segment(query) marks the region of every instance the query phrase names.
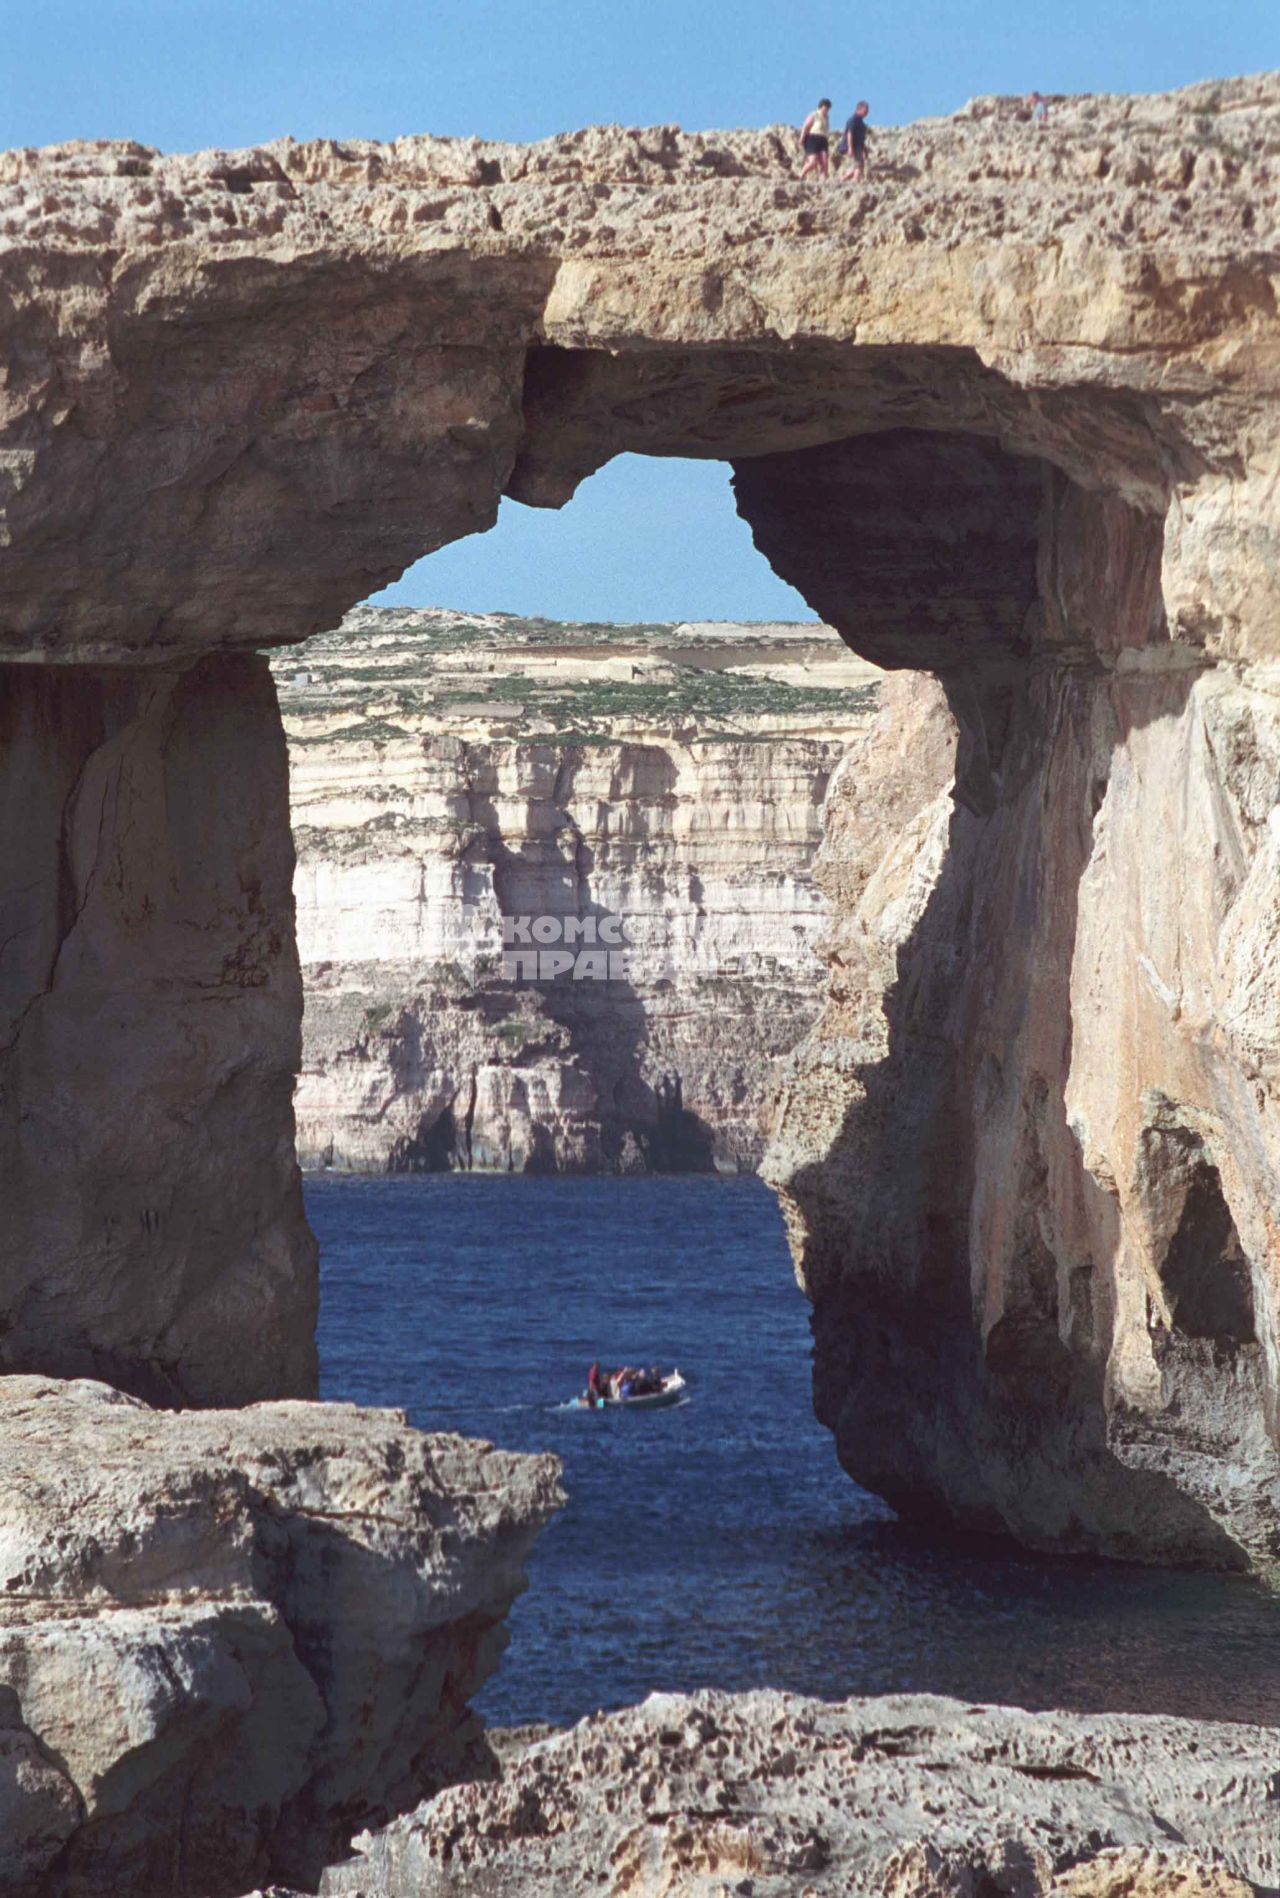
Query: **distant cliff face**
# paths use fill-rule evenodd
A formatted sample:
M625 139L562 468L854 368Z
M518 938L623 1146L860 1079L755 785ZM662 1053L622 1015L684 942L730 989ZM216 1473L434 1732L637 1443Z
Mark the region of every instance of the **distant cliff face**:
M674 1171L755 1168L767 1137L779 1060L794 1048L818 1013L823 969L815 950L826 910L811 873L828 781L850 734L871 715L877 678L823 627L557 627L544 622L368 609L277 667L290 746L299 943L305 986L303 1065L295 1104L303 1164L378 1170ZM542 946L572 953L572 968L534 960Z

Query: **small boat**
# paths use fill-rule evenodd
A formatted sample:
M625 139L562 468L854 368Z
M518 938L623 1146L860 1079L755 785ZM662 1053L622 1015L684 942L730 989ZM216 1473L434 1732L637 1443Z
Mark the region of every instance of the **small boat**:
M633 1396L604 1397L594 1402L584 1394L573 1401L573 1407L581 1409L615 1409L648 1410L670 1407L680 1402L686 1390L686 1381L678 1369L663 1377L660 1387L656 1390Z

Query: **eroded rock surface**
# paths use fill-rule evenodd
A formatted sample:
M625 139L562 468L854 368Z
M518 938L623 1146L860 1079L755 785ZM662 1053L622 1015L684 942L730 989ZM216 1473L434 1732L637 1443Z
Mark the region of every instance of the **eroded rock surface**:
M1266 534L1265 477L1244 441L1274 316L1276 81L1219 81L1166 97L1071 99L1042 136L1018 101L980 101L955 118L881 130L868 189L822 190L796 180L794 147L779 129L712 135L596 128L525 148L414 136L389 144L282 141L253 151L172 156L118 142L9 153L0 167L4 289L13 298L11 363L0 414L9 485L0 642L8 652L51 659L143 659L299 638L328 623L432 546L491 525L503 489L563 501L583 474L624 448L735 458L908 424L1000 434L1163 513L1171 483L1216 476L1170 530L1198 542L1201 623L1222 615L1220 535Z
M411 1430L400 1413L278 1402L232 1412L159 1413L98 1383L14 1376L0 1380L0 1818L0 1890L21 1894L213 1895L241 1890L265 1872L311 1880L358 1826L402 1810L461 1771L486 1771L486 1746L467 1701L496 1664L529 1547L560 1501L556 1459L499 1452L487 1444Z
M1277 1883L1280 1857L1273 1803L1280 1746L1270 1729L1121 1716L1038 1715L917 1695L830 1703L765 1692L735 1696L705 1691L692 1696L654 1695L636 1709L591 1717L570 1731L532 1745L496 1783L453 1787L381 1832L358 1839L356 1860L328 1871L321 1886L326 1898L447 1898L601 1893L643 1898L698 1898L749 1890L753 1898L827 1898L827 1894L884 1894L884 1898L1069 1898L1140 1893L1230 1898Z
M878 676L823 626L575 626L488 616L368 608L276 664L290 749L299 945L305 988L303 1064L295 1101L302 1164L392 1171L467 1168L549 1172L753 1170L762 1157L780 1064L818 1015L824 973L814 949L825 910L810 873L827 785L850 733L871 714ZM504 923L513 956L536 920L587 951L581 930L606 923L625 946L617 974L589 962L553 976L504 958Z

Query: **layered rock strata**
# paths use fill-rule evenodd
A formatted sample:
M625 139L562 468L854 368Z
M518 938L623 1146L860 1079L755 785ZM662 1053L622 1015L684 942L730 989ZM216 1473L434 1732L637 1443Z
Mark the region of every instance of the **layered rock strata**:
M359 1837L355 1862L330 1869L321 1885L326 1898L458 1898L500 1892L507 1898L595 1893L694 1898L749 1889L754 1898L823 1898L855 1892L894 1898L970 1898L978 1892L1015 1898L1236 1897L1275 1887L1280 1867L1273 1801L1280 1750L1272 1730L1141 1717L1040 1715L919 1695L830 1703L765 1692L734 1696L703 1691L693 1696L653 1695L638 1708L592 1718L530 1746L497 1782L451 1788L380 1833Z
M496 1665L530 1545L561 1499L555 1459L503 1453L486 1444L411 1430L400 1413L277 1402L237 1411L161 1415L101 1384L14 1376L0 1381L4 1463L0 1526L0 1890L21 1898L130 1893L161 1898L237 1892L268 1872L310 1881L361 1824L376 1823L456 1776L492 1766L468 1699Z
M1275 1556L1278 1166L1274 685L1280 582L1277 530L1277 82L1267 77L1201 86L1168 98L1066 100L1043 131L1010 99L881 136L868 189L801 187L781 135L595 131L524 149L421 139L167 158L135 145L70 146L4 160L2 288L13 314L0 427L6 494L0 649L28 665L163 668L308 635L444 540L490 525L501 494L558 506L591 469L623 450L729 459L759 545L824 618L877 664L937 670L955 727L953 762L919 770L917 815L951 767L956 792L901 900L871 930L888 956L797 1078L777 1164L817 1322L819 1402L848 1464L900 1501L1057 1545L1236 1563ZM55 1308L33 1301L30 1247L8 1255L0 1282L9 1364L58 1369L102 1343L118 1376L215 1399L279 1376L242 1277L244 1233L216 1249L204 1297L210 1377L97 1307L143 1310L167 1274L167 1257L114 1247L103 1185L90 1185L77 1231L54 1228L41 1264L65 1289ZM175 1012L166 1045L193 1050L173 1137L184 1177L196 1178L210 1137L195 1097L208 984L144 931L49 976L59 1012L152 975ZM310 1333L312 1270L280 1172L289 1105L272 1060L242 1081L267 1136L239 1174L259 1261L271 1252L300 1353ZM35 1059L6 1083L5 1114L36 1126L56 1086ZM127 897L147 884L154 839L145 823L122 833L112 875ZM60 826L41 787L40 843L8 881L58 880ZM28 1200L45 1161L11 1142L10 1177ZM234 799L239 739L220 726L221 796ZM295 1033L297 995L278 988L268 1042ZM214 1168L192 1205L214 1221L227 1185ZM59 1136L58 1162L88 1181L73 1142ZM121 1217L142 1217L140 1168ZM887 878L864 873L870 915Z
M302 1164L395 1171L456 1167L552 1171L751 1170L761 1159L778 1067L818 1014L822 969L814 950L824 910L810 873L828 780L849 733L869 715L878 677L823 627L579 627L368 608L276 665L290 746L299 946L305 986L304 1055L295 1104ZM612 917L628 947L618 976L526 974L502 945L538 918L568 933Z

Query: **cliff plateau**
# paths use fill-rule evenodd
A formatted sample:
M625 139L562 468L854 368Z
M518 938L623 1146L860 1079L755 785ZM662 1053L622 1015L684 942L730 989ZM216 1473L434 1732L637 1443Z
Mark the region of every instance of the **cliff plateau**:
M282 777L255 799L245 777L282 754L265 668L243 654L321 630L427 550L492 523L501 494L561 506L585 474L622 450L726 459L759 548L858 652L881 667L932 672L918 754L868 738L864 766L898 772L887 811L864 826L847 766L831 861L847 856L831 1014L797 1064L774 1164L815 1319L818 1401L850 1469L898 1501L1058 1546L1238 1564L1273 1562L1280 1393L1280 1020L1273 951L1280 899L1275 673L1280 656L1276 80L1263 75L1156 98L1064 100L1043 130L1011 99L881 135L867 189L801 186L782 135L596 129L520 150L473 141L315 142L173 158L123 143L8 154L0 168L0 277L10 334L0 419L5 514L0 633L10 695L38 694L4 840L6 1039L0 1059L0 1146L13 1205L0 1256L4 1368L83 1371L205 1403L307 1387L315 1270L288 1155L298 1007ZM182 697L208 754L207 912L185 915L183 796L166 796L170 722L84 720L97 667L124 693ZM228 1098L254 1134L228 1183L213 1154ZM165 1032L139 1049L137 994L164 998ZM140 1063L165 1121L129 1111ZM216 710L259 692L257 732ZM117 826L126 764L137 820ZM50 1169L74 1183L50 1218ZM106 1116L112 1164L94 1163Z

